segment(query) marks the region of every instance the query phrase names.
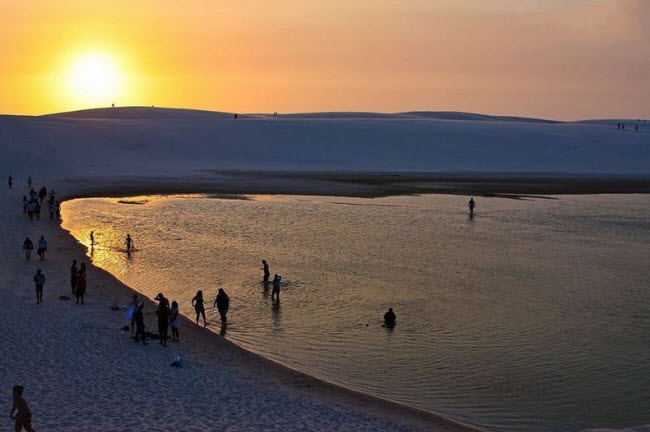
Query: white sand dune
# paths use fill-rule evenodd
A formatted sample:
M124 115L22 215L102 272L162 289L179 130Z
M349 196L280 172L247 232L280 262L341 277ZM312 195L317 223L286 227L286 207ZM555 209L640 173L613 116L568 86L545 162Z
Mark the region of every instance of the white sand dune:
M491 172L596 174L601 175L650 175L650 124L641 122L641 131L631 130L631 120L626 131L617 130L615 121L564 123L528 119L457 113L413 113L391 114L354 113L324 113L280 115L242 115L237 121L229 114L189 110L135 107L131 108L101 109L36 117L0 116L0 148L4 157L0 161L0 171L22 177L36 172L49 176L114 175L186 174L206 169L311 170L335 170L394 172Z

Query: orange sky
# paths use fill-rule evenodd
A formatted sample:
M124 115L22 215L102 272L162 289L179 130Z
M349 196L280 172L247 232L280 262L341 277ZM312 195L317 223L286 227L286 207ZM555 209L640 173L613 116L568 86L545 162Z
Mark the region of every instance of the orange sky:
M0 58L0 113L37 114L111 105L150 105L244 112L368 111L451 110L569 119L613 117L650 118L650 0L467 0L290 0L184 1L58 0L54 1L0 0L2 54ZM90 53L110 59L117 83L101 92L92 92L96 79L80 84L75 64Z

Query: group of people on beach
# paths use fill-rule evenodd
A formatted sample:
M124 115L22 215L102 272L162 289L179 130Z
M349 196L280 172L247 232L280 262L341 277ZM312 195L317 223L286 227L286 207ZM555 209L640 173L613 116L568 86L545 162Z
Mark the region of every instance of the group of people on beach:
M34 245L32 241L29 237L26 237L23 243L22 249L25 255L25 260L31 260L31 253L34 248ZM45 260L45 253L48 248L47 242L43 236L41 236L38 242L38 246L37 253L41 261Z
M44 186L40 189L38 193L31 187L31 176L28 180L28 185L29 191L27 195L23 195L22 202L24 213L28 215L31 220L35 219L40 220L41 211L44 203L48 205L48 212L50 219L60 218L60 204L56 197L56 192L52 189L48 192L47 188Z
M626 125L623 123L617 123L617 129L621 130L625 130ZM638 132L639 128L639 126L640 125L636 124L634 126L636 132Z
M179 331L180 320L178 303L175 301L170 302L161 292L153 299L159 302L156 310L158 329L158 337L161 345L166 347L168 338L169 329L171 326L171 334L172 342L180 342ZM135 342L141 341L143 345L147 345L146 339L147 333L145 330L144 315L143 311L144 307L144 301L140 300L135 293L126 315L131 321L131 332Z

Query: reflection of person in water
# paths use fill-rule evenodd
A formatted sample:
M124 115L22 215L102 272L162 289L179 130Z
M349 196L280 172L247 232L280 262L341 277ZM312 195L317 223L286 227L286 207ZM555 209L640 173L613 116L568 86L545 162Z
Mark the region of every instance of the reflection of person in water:
M394 313L392 308L389 308L388 312L385 313L384 318L384 322L387 328L388 327L394 327L396 323L396 314Z

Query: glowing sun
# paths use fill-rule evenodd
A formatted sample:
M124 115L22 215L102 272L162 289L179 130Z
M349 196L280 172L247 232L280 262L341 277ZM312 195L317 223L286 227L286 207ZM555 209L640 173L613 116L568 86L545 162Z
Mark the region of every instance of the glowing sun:
M106 54L94 53L78 56L72 63L67 74L67 83L68 89L77 100L83 104L98 105L107 105L113 102L120 92L122 84L122 74L114 58Z

